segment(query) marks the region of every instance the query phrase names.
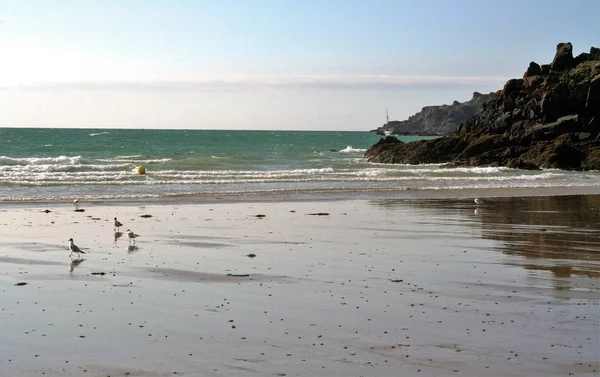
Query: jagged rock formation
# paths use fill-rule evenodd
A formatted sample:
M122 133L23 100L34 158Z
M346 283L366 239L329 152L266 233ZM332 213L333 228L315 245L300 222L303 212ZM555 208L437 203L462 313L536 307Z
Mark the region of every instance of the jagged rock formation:
M600 170L600 48L592 47L590 51L573 58L571 43L559 43L553 62L547 65L530 64L522 79L510 79L498 94L483 106L483 110L461 125L451 135L433 140L403 143L392 137L382 139L365 153L365 158L371 162L416 164L423 163L448 163L465 166L503 166L528 169L543 168L557 168L571 170Z
M418 135L444 135L452 132L462 123L468 120L476 113L481 110L484 103L493 98L494 93L484 94L474 92L471 100L462 103L455 100L451 105L429 106L423 107L421 111L411 116L407 120L401 121L391 121L373 131L379 134Z

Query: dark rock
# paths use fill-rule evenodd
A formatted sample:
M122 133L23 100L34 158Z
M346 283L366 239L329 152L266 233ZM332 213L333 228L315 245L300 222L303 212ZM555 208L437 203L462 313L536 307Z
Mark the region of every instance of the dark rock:
M526 88L530 89L534 89L543 84L544 82L544 78L538 75L534 76L529 76L524 78L523 80L523 84Z
M585 106L591 110L595 110L596 115L600 115L600 74L596 75L590 82L586 99Z
M587 170L598 170L600 166L600 147L589 152L586 158L582 163L582 167Z
M539 142L532 147L528 152L521 156L522 160L526 163L544 168L556 168L570 170L580 167L582 162L587 157L584 153L576 148L572 143L570 139L570 135L565 134L554 140L549 141Z
M380 139L376 144L376 145L385 144L394 144L403 143L395 137L393 136L387 136L387 137Z
M582 58L573 59L571 44L559 44L552 66L542 65L539 74L533 75L537 70L531 63L524 79L512 79L505 84L504 89L498 92L482 106L482 110L458 126L452 134L441 138L408 143L382 139L365 153L365 158L371 162L417 164L424 163L448 163L455 166L505 166L522 169L554 168L582 170L600 170L600 49L594 48Z
M592 136L591 133L587 132L579 132L581 133L576 133L575 135L578 140L584 140L588 139Z
M541 67L536 63L534 62L530 62L529 66L523 77L523 78L541 75L542 73Z
M547 140L552 139L564 133L579 131L580 127L579 119L579 115L569 115L571 116L560 117L557 121L550 123L533 125L526 130L525 137L529 137L533 140Z
M507 145L507 140L501 135L483 135L479 138L469 143L469 144L458 157L471 157L479 155L488 151L503 147Z
M518 92L523 86L524 79L511 79L509 80L508 80L503 89L503 91L505 95L509 95L515 92Z
M557 71L561 71L572 68L574 61L572 53L572 43L559 43L556 48L556 52L555 56L551 65L551 69Z
M590 60L590 54L586 53L581 53L581 54L574 58L574 65L580 64L580 63L585 61Z
M525 163L524 161L519 158L512 158L514 159L509 159L507 163L507 167L515 169L530 170L538 170L539 168L534 164L529 163Z
M551 68L550 64L543 64L545 65L541 65L541 73L542 75L546 75L550 74L550 70Z

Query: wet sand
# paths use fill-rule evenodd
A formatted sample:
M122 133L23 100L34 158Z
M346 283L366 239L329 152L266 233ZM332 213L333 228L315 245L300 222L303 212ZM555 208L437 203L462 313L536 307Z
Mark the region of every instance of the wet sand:
M600 195L517 198L489 198L479 207L470 199L299 201L292 202L154 203L147 206L81 203L79 213L70 205L0 206L0 369L5 376L477 376L597 376L600 369ZM72 237L87 254L71 262L67 240ZM128 228L141 235L133 246L123 232ZM117 216L124 226L116 239L111 218Z

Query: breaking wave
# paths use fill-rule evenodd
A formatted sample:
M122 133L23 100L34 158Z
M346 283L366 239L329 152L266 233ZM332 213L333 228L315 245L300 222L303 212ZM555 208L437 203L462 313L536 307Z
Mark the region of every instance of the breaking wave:
M67 156L49 157L44 157L36 158L38 157L20 158L13 158L5 156L0 156L0 167L2 166L19 165L23 166L32 165L72 165L81 164L82 160L82 156L75 156L71 157Z
M347 147L339 151L339 153L363 153L367 151L367 149L360 149L354 148L351 146L347 146Z

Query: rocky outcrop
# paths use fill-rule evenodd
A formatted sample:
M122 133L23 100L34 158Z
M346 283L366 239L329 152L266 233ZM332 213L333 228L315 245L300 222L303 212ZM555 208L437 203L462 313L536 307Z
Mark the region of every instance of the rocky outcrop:
M448 134L454 131L458 125L464 122L470 118L482 108L483 104L493 97L494 93L486 94L475 92L471 100L462 103L455 100L451 105L429 106L423 107L421 111L403 121L391 121L373 131L379 134L416 135L441 135Z
M557 50L555 56L551 65L551 69L556 71L560 71L571 68L574 64L574 59L572 53L572 43L559 43L557 46Z
M415 164L426 163L446 163L463 166L504 166L523 169L556 168L571 170L600 170L600 49L592 47L590 51L573 58L571 43L562 43L557 46L555 57L551 65L541 65L531 62L522 79L510 79L496 96L483 105L483 110L461 125L451 135L432 140L404 143L389 138L383 139L365 153L365 158L370 162Z

